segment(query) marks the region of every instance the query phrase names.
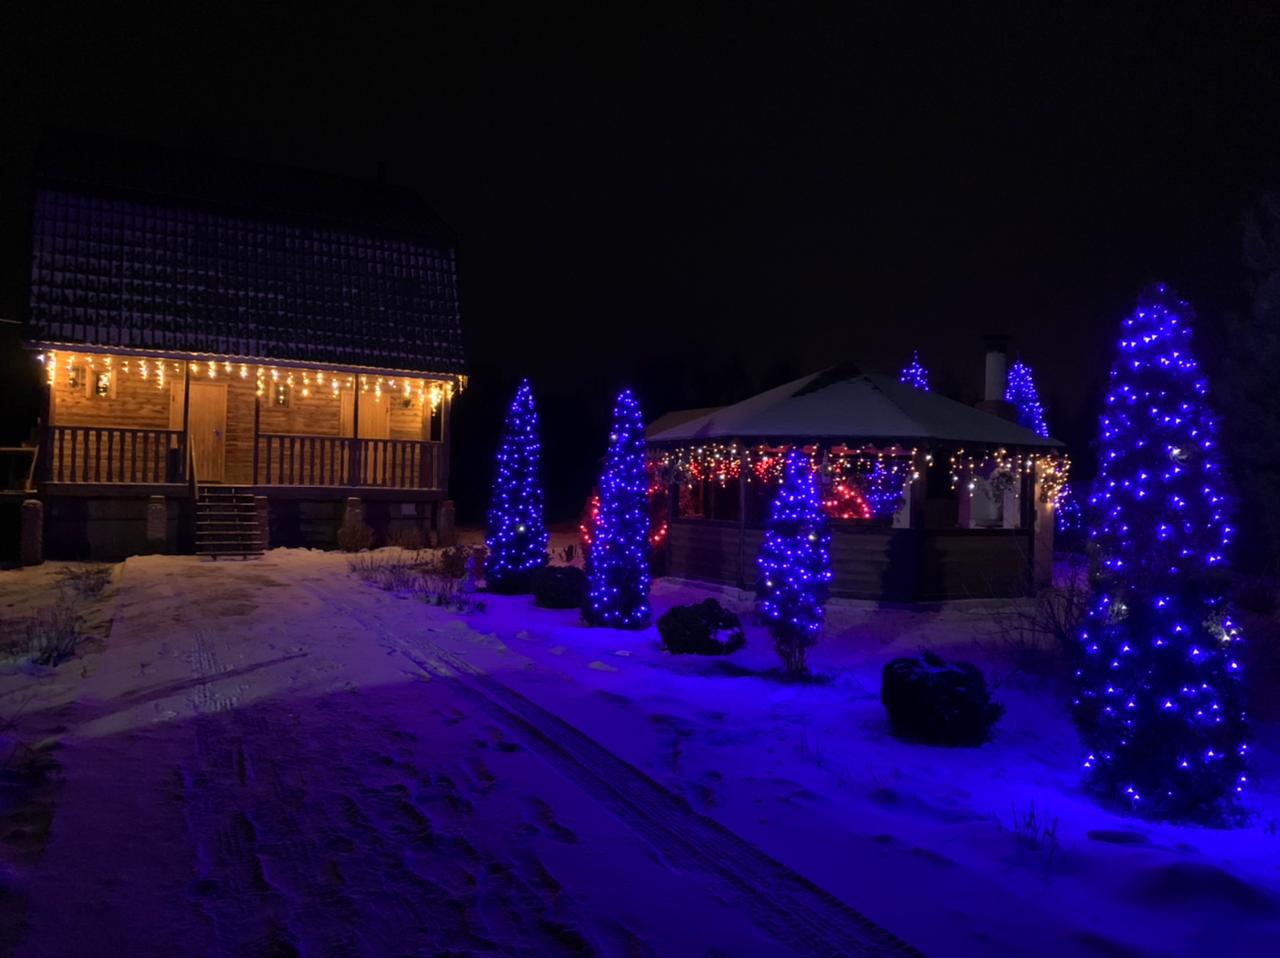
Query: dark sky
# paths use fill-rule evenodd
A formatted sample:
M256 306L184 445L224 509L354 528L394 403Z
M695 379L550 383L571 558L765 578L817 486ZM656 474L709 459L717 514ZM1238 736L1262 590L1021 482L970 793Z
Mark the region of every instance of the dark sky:
M849 3L830 16L751 4L690 9L601 4L588 13L556 13L541 5L434 4L413 20L385 12L285 12L262 4L236 20L224 6L169 5L132 20L104 8L37 3L10 10L0 53L5 150L0 158L4 315L21 316L21 232L25 171L42 125L62 126L369 177L383 160L391 180L416 188L459 232L465 320L475 390L459 411L458 470L470 486L493 444L501 393L526 373L542 398L548 449L575 479L552 500L579 501L581 479L601 449L609 395L624 383L639 387L647 412L742 397L782 376L849 359L873 369L896 370L916 347L937 381L959 398L977 398L982 332L1006 330L1037 371L1055 432L1083 444L1120 318L1141 283L1160 275L1199 306L1205 330L1243 301L1239 216L1261 190L1280 186L1280 24L1268 8L1204 4L1183 13L1157 4L1144 16L1034 4L999 16L991 5L967 5L943 19L926 5L915 20Z

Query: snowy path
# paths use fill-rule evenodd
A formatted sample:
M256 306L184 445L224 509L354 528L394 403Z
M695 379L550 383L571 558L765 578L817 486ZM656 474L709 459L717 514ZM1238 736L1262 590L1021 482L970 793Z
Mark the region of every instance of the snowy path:
M700 874L715 887L716 895L732 901L792 955L872 956L913 955L917 952L836 899L691 808L633 766L621 760L586 735L456 655L433 642L401 637L379 620L376 607L360 610L327 599L336 612L354 618L366 631L378 633L386 643L399 649L426 674L458 683L472 708L484 711L540 753L546 760L653 846L671 867Z
M45 717L63 730L59 756L66 778L49 846L27 883L31 910L19 955L361 955L454 953L520 955L897 955L913 953L838 901L703 816L583 734L473 666L430 638L430 621L447 630L449 617L415 606L422 630L405 629L406 606L348 579L335 557L294 555L252 563L211 564L156 556L126 565L114 627L104 650L87 659L72 703Z

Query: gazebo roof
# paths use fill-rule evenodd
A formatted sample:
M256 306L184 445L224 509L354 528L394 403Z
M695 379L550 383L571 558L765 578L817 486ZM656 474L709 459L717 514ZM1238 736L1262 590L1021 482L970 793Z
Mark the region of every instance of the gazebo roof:
M838 365L767 391L737 403L713 410L690 410L688 417L676 412L656 420L646 432L650 443L676 445L706 440L801 441L815 440L838 441L958 442L997 446L1056 448L1062 444L1002 418L939 395L901 384L894 377L864 372L850 365Z

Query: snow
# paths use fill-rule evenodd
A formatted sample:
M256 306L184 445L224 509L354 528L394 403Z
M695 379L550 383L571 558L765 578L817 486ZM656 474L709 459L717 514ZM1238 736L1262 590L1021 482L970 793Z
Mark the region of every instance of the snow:
M486 612L462 616L373 588L348 574L344 555L277 549L261 561L213 563L183 556L130 558L91 613L111 629L56 670L0 669L0 720L14 716L12 735L47 748L60 767L54 821L38 859L0 830L0 862L25 911L25 929L0 932L0 948L20 955L304 952L683 955L902 954L857 917L861 915L928 955L1150 955L1259 954L1280 932L1280 795L1275 786L1280 744L1273 722L1258 728L1251 824L1232 831L1150 824L1102 810L1078 790L1079 746L1066 714L1063 688L1017 671L981 602L898 609L851 601L833 602L809 684L782 681L763 630L748 619L748 648L727 658L673 657L659 649L656 632L584 628L575 613L535 609L529 597L488 596ZM988 746L951 750L906 744L891 737L877 695L884 661L925 647L980 663L1007 711ZM0 573L0 606L6 618L54 597L48 568ZM745 612L750 596L662 579L653 588L655 612L712 595Z

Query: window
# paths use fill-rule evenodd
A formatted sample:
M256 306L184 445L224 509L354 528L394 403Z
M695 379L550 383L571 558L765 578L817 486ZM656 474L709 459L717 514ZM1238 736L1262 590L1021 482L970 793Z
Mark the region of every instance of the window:
M289 407L289 386L285 383L277 383L274 387L274 405L281 407Z
M95 397L104 398L110 397L111 393L111 380L112 376L110 371L100 371L96 373L93 387Z

